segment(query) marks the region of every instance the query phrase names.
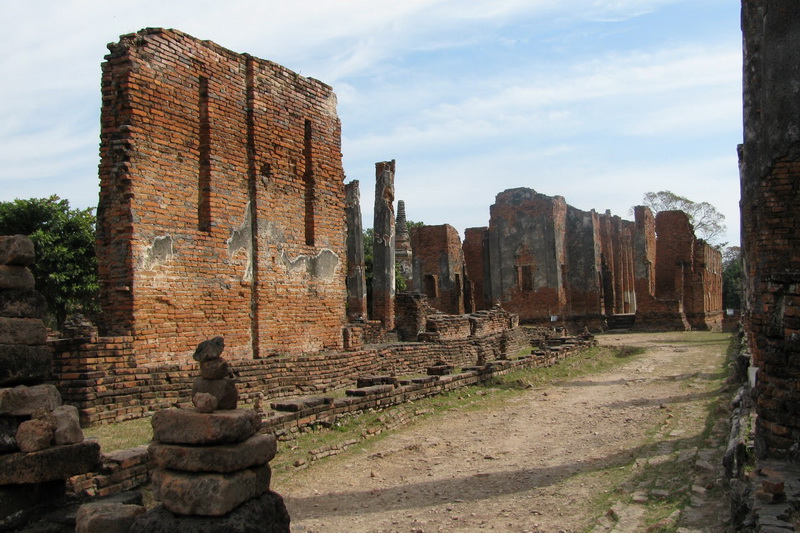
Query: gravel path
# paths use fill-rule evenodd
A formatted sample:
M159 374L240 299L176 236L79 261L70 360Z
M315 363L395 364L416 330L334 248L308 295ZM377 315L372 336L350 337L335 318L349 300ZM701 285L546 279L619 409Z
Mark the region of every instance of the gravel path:
M643 531L654 522L679 531L725 532L727 505L720 463L727 429L725 411L712 409L715 401L729 396L721 375L728 340L720 334L612 334L599 337L600 343L645 346L647 351L611 371L526 391L492 410L452 410L401 429L361 450L315 464L307 470L276 476L271 486L285 497L295 532L414 532L494 530L514 532ZM711 431L704 434L709 416L719 418Z

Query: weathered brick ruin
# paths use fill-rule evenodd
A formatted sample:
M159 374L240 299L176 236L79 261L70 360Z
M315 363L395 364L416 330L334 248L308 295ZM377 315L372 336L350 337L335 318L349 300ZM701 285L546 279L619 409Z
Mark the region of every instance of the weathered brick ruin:
M639 328L720 330L722 320L721 253L696 237L685 213L679 211L661 212L656 218L648 208L640 206L635 209L636 222L627 221L608 213L585 212L568 205L561 196L550 197L526 188L518 188L499 193L490 211L491 215L489 227L467 229L464 251L468 284L474 286L474 299L479 309L498 303L530 323L559 322L599 330L606 326L605 322L619 315L631 315Z
M434 308L446 314L459 315L474 309L473 303L464 300L472 293L464 283L469 283L466 274L464 255L458 231L450 225L439 225L435 226L424 226L413 228L411 234L411 248L414 254L413 265L414 279L413 290L427 296L428 303Z
M122 37L119 43L110 45L103 71L102 133L97 242L104 324L101 330L114 335L128 335L139 360L168 362L190 354L199 341L213 333L225 336L232 359L265 357L277 353L294 354L341 348L345 300L345 241L344 190L339 126L335 96L328 85L296 74L279 65L225 49L174 30L150 29Z
M800 315L800 170L800 101L797 94L800 81L797 66L800 62L800 6L792 0L743 0L742 5L742 24L744 35L744 141L741 149L742 239L746 281L746 306L743 319L748 336L753 365L758 369L755 385L757 400L756 448L758 456L798 460L800 456Z

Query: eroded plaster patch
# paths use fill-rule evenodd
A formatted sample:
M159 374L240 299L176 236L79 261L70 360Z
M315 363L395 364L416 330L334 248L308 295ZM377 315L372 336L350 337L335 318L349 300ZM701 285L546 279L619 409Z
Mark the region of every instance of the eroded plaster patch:
M152 270L158 265L166 263L171 260L174 255L173 239L171 235L158 236L154 238L152 245L146 248L141 264L141 270Z

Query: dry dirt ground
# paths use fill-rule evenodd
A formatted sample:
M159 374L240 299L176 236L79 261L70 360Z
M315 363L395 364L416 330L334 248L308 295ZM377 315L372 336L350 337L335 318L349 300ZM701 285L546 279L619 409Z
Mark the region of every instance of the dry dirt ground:
M701 333L609 334L598 337L600 343L646 347L646 351L609 371L527 390L488 410L454 409L392 432L389 436L341 456L318 462L306 470L276 476L271 486L285 497L295 532L415 532L495 530L513 532L638 531L726 532L728 502L720 463L727 435L726 407L730 394L725 383L728 336Z

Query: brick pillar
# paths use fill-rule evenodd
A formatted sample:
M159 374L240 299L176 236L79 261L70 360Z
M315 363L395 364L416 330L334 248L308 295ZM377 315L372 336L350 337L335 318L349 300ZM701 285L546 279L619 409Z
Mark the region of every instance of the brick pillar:
M376 163L376 187L375 191L374 224L373 295L371 318L381 321L387 330L394 330L395 262L395 238L394 191L395 161Z
M413 284L413 255L412 251L411 240L406 223L405 202L399 199L396 222L395 253L395 258L400 274L405 278L406 282L407 290L412 290Z
M360 196L359 181L355 180L345 185L345 191L346 195L345 206L347 229L347 276L346 280L347 288L347 316L350 321L367 318L367 305L363 234L360 204Z
M743 0L742 5L742 25L744 37L744 142L741 150L742 236L746 299L744 318L754 365L759 369L756 379L757 400L756 453L761 457L800 459L797 443L800 439L800 389L797 384L800 373L800 261L800 106L800 70L800 4L795 0Z

